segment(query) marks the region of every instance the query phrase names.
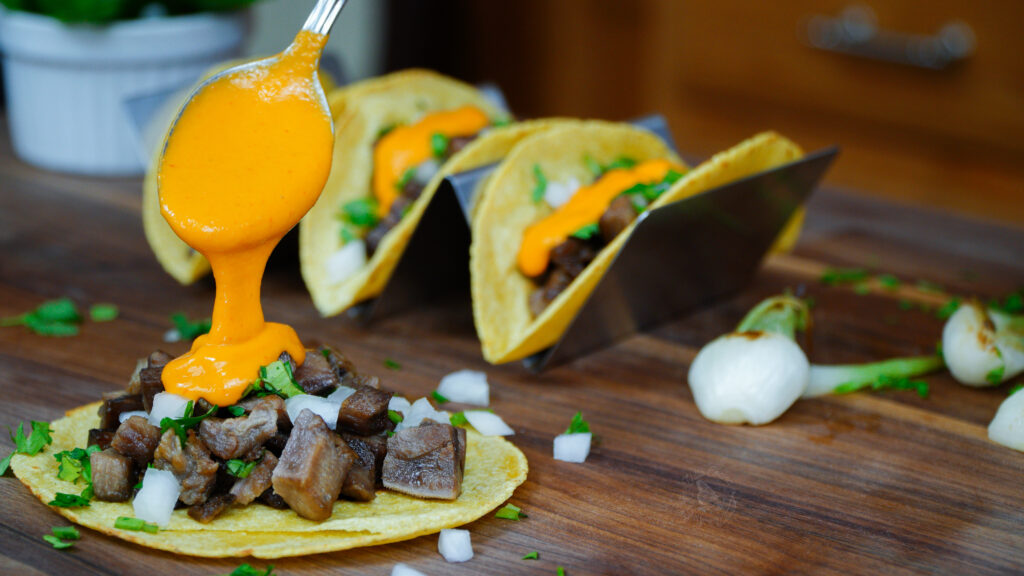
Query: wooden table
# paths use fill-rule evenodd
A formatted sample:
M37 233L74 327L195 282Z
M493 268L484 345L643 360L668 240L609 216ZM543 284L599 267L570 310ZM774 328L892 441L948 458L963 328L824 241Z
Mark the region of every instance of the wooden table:
M516 365L492 367L482 362L466 301L417 310L364 327L343 318L322 319L315 313L298 274L294 241L284 244L272 260L262 291L268 318L292 323L303 337L337 344L364 370L376 370L392 388L412 398L430 393L443 374L466 367L488 371L494 409L517 430L513 439L530 460L530 477L511 500L530 515L519 523L487 516L469 526L476 556L467 564L448 564L438 555L436 535L390 545L272 562L280 574L389 574L394 563L405 562L429 574L553 574L560 565L570 574L931 573L1002 574L1024 570L1024 455L989 442L985 429L1007 389L974 390L959 386L945 373L930 377L931 395L925 400L910 392L868 393L800 402L775 423L761 428L719 426L699 416L686 383L687 367L702 344L733 327L755 301L789 287L816 298L812 362L857 362L933 351L943 323L928 312L900 310L899 298L940 304L946 297L913 290L858 295L848 288L825 288L816 279L825 265L860 266L939 283L955 293L993 297L1024 286L1024 232L823 190L811 203L806 231L795 254L770 261L755 283L740 296L536 377ZM122 312L114 323L86 324L77 338L47 339L18 328L0 329L0 425L14 427L21 421L51 419L124 385L138 358L159 346L181 354L186 345L161 342L172 312L208 316L214 295L212 281L182 288L160 270L142 235L137 180L97 180L44 173L13 160L7 138L0 138L0 316L17 314L53 297L70 296L81 305L113 301ZM245 559L206 560L151 551L87 530L70 551L56 551L40 537L64 522L10 475L0 480L0 574L217 574L229 572ZM601 441L584 465L552 460L552 440L581 409ZM384 358L400 361L401 371L385 370ZM526 562L520 557L536 549L541 559ZM0 454L13 447L0 437Z

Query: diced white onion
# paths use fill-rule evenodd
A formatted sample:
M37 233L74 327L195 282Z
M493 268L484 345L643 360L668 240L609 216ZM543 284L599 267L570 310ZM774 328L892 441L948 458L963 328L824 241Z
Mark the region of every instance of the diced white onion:
M1012 394L1002 402L988 428L988 435L992 441L1016 450L1024 451L1024 389Z
M396 426L396 431L418 426L426 419L430 419L440 423L445 423L450 421L450 415L448 412L435 410L427 398L420 398L413 403L408 410L403 415L403 421Z
M149 414L144 411L127 411L119 414L119 423L123 423L128 419L133 416L140 416L144 418L148 418Z
M514 430L510 427L498 416L491 412L483 410L472 410L463 412L467 421L479 432L485 436L506 436L514 434Z
M583 463L589 454L593 434L587 433L562 434L554 438L554 449L553 451L554 459L568 462L579 463Z
M566 203L573 197L580 187L580 182L575 178L571 178L563 182L548 182L545 189L544 199L551 207L557 209Z
M437 160L431 159L420 163L416 168L413 176L413 180L420 184L425 184L429 182L438 171L441 165Z
M135 517L142 520L164 527L168 525L180 493L180 484L172 472L149 467L145 473L142 486L132 502Z
M304 394L300 394L289 398L285 400L286 409L292 422L296 422L303 410L309 410L322 418L325 423L331 430L335 430L341 404L319 396Z
M181 339L181 334L176 328L172 328L165 332L163 336L163 340L168 343L179 342Z
M399 563L394 566L390 576L426 576L424 573L412 568L407 565L402 563Z
M399 396L393 396L389 402L388 409L404 414L408 412L411 406L410 402L406 398Z
M340 386L325 398L328 400L335 403L336 403L340 406L348 397L355 393L355 389L345 386Z
M159 428L162 418L173 418L175 419L184 417L185 411L190 399L168 392L160 392L155 395L152 402L152 408L148 416L151 424Z
M444 376L441 380L437 392L451 401L474 405L485 406L489 405L489 387L486 374L484 372L468 370L461 370Z
M364 268L367 262L365 243L360 239L352 239L329 256L326 262L327 281L332 284L339 284L344 282Z
M471 559L473 556L470 534L468 530L456 529L442 529L438 541L438 550L448 563L465 562Z

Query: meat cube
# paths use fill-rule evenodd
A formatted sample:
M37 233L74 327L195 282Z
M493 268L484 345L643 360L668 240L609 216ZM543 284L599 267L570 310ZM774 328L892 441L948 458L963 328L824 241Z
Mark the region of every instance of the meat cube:
M134 483L134 468L131 458L120 454L115 449L107 449L100 452L95 452L90 455L91 478L94 497L101 501L116 502L125 502L132 496Z
M555 298L570 285L573 279L563 268L555 268L549 275L547 279L543 284L532 291L529 298L529 305L532 313L535 317L540 315Z
M348 443L336 434L334 440L340 453L352 460L352 464L345 478L340 495L355 501L371 501L375 496L375 472L373 466L374 462L371 458L366 464L355 451L350 447Z
M342 380L342 384L354 389L367 388L380 389L380 381L378 377L374 376L359 374L355 372L349 372Z
M308 410L303 410L295 422L287 444L272 475L272 484L275 492L283 498L293 510L303 517L313 520L323 520L331 516L334 501L338 499L345 478L353 462L353 457L340 452L334 440L336 436L328 428L321 417Z
M278 360L285 364L287 364L290 370L293 375L296 369L296 365L294 361L288 352L284 351L279 355Z
M273 508L282 510L289 509L288 503L270 487L257 498L257 502Z
M247 477L236 480L230 491L236 497L236 502L242 505L247 505L258 498L262 494L272 487L272 476L279 459L269 451L264 453L262 460L252 469Z
M369 435L381 432L393 425L388 416L388 405L393 393L382 391L378 389L365 386L359 388L343 402L340 409L336 427L339 431L345 431L363 435Z
M154 452L160 442L160 429L154 426L145 418L141 416L132 416L119 425L110 443L110 447L116 450L123 455L130 457L139 468L143 468L153 460Z
M400 196L394 200L388 213L378 222L376 226L369 231L363 239L365 243L367 257L371 259L386 235L398 225L402 218L404 210L413 202L404 196ZM418 194L422 192L422 185L416 184L414 180L410 180L406 187L410 192Z
M260 406L266 406L274 409L277 415L277 426L279 430L290 430L292 426L286 407L284 400L279 396L271 394L263 397L253 396L239 402L237 405L243 408L247 413L251 413L255 409Z
M90 429L88 433L88 446L96 445L104 450L108 448L116 432L112 430Z
M344 378L347 374L355 372L355 366L345 355L328 346L320 346L318 350L320 354L326 358L339 379Z
M210 417L202 420L199 426L199 435L203 442L214 455L225 460L239 458L260 447L267 440L277 433L278 413L272 405L272 401L257 403L248 415L225 419Z
M615 237L629 226L636 219L637 214L629 197L625 195L620 195L613 200L600 218L598 224L602 240L606 243L610 243Z
M129 394L141 394L140 371L148 366L149 362L147 358L142 358L137 360L136 366L130 378L126 391Z
M449 137L448 144L445 154L446 158L451 156L457 153L470 143L477 138L478 134L473 134L473 135Z
M264 448L278 457L280 457L288 441L289 435L281 432L280 431L264 443Z
M150 354L147 361L148 366L139 372L139 391L142 396L144 409L148 412L152 410L153 397L158 393L165 391L161 380L163 367L171 361L172 357L165 352L158 350Z
M342 432L342 437L357 455L362 466L373 469L375 486L382 487L381 478L383 463L387 450L387 437L383 435L361 436Z
M164 351L158 349L149 355L147 359L148 367L153 368L161 368L170 362L173 358L171 355Z
M455 499L460 495L465 463L465 430L446 424L439 424L429 420L419 427L403 429L388 439L388 450L384 461L382 478L385 487L421 498Z
M589 242L571 237L551 250L551 262L553 266L564 269L573 279L580 275L585 268L596 257L597 252Z
M208 523L214 519L222 513L236 501L236 497L232 494L220 494L209 498L204 502L191 506L188 510L188 515L194 520L201 523Z
M140 394L106 393L103 396L103 400L98 412L100 417L99 429L116 430L120 424L119 417L122 412L140 411L144 409L142 397Z
M336 389L340 381L337 375L327 359L320 353L314 350L309 350L303 363L294 371L294 377L297 383L307 394L320 395L325 395Z
M153 465L158 469L171 471L175 476L181 485L180 501L185 505L190 506L204 502L209 496L215 486L219 465L210 458L208 449L191 428L187 434L187 440L184 450L174 430L167 430L161 438L154 455Z

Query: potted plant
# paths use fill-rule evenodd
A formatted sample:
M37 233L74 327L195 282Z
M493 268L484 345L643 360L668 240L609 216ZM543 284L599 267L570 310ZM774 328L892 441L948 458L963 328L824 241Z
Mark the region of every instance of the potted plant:
M9 126L15 152L26 162L50 169L92 175L135 175L143 171L134 127L124 103L133 97L173 89L192 82L216 62L239 56L248 26L246 7L257 0L0 0L0 49L2 53Z

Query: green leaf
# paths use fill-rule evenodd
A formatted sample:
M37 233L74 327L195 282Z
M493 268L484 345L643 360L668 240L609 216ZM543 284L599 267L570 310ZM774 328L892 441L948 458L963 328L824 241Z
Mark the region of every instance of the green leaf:
M245 408L235 405L236 406L231 406L226 409L235 417L239 417L245 414Z
M945 320L951 317L959 308L961 304L961 298L955 297L948 301L934 313L939 320Z
M441 394L436 390L431 393L431 395L437 402L441 404L449 402L449 399Z
M273 565L269 565L267 569L262 571L246 563L239 566L227 576L273 576L273 572L274 568Z
M603 172L619 169L628 169L634 167L638 162L630 157L621 156L604 166Z
M32 431L27 437L24 432L24 424L20 422L15 433L10 435L11 440L15 445L15 452L27 455L34 455L52 442L51 431L48 422L31 421Z
M37 308L32 314L41 320L51 322L76 323L82 320L81 315L79 314L75 305L69 298L62 298L45 302Z
M390 124L383 127L378 131L377 135L377 139L379 139L386 135L392 131L397 127L397 124Z
M449 139L445 134L439 133L433 133L430 137L430 142L431 150L435 158L443 158L449 146Z
M395 188L401 192L415 176L416 172L416 167L410 167L404 171L402 175L396 183Z
M1024 388L1024 382L1013 385L1008 391L1008 396L1011 396L1017 392Z
M51 506L67 508L80 507L85 507L90 506L89 498L92 495L86 496L86 491L91 492L91 488L86 488L82 495L68 494L59 492L55 494L55 498L47 504Z
M535 204L540 203L543 199L546 191L547 183L546 177L541 169L539 164L533 164L533 172L535 183L532 193L532 200Z
M593 157L588 154L584 154L583 161L587 168L589 172L593 175L595 179L599 177L603 174L604 170L600 163L596 161Z
M496 118L491 121L491 126L496 128L498 127L502 127L510 125L512 123L512 119L509 117L502 117L500 118Z
M450 420L451 425L458 427L462 427L468 425L468 419L465 417L464 413L460 411L451 415Z
M535 551L533 551L528 553L521 558L524 560L534 560L539 559L539 552Z
M896 377L882 374L873 382L852 382L839 385L834 389L834 393L839 394L845 394L854 392L871 387L870 388L875 391L884 390L911 390L916 391L921 398L927 398L929 391L929 386L927 382L922 380L912 380L906 377Z
M402 367L400 363L390 358L386 358L383 363L386 368L392 370L401 370Z
M341 238L344 244L347 244L358 238L358 235L351 230L347 224L343 224L340 231Z
M169 429L173 429L180 441L183 448L187 441L187 430L198 426L201 421L215 414L219 408L214 405L204 414L197 416L192 416L193 404L190 400L186 406L185 417L175 419L168 417L163 418L160 423L160 432L162 436Z
M582 240L588 240L599 233L599 227L597 223L592 223L584 226L570 235L573 237Z
M582 412L577 412L572 419L570 424L565 433L567 434L586 433L591 431L588 422L582 419Z
M294 379L290 363L287 363L279 360L260 368L260 380L265 386L284 398L289 398L298 395L305 394L305 391L298 385Z
M921 291L931 293L941 293L946 292L942 285L926 280L918 280L915 284L916 288Z
M997 385L1001 383L1005 372L1005 363L1004 363L988 372L985 378L989 383L993 385Z
M377 214L378 208L377 201L373 198L364 198L351 201L346 203L342 206L341 215L342 220L354 226L364 228L371 228L377 225L379 221Z
M190 320L182 313L174 313L169 317L172 323L182 340L193 340L199 336L208 333L211 328L211 320L208 318L204 320Z
M118 529L133 531L143 531L152 534L156 534L160 528L157 525L148 523L141 519L130 517L122 517L117 518L113 526Z
M108 322L117 318L119 314L119 310L116 305L107 303L103 303L99 304L96 304L91 307L89 312L90 318L93 322Z
M61 526L57 527L53 527L52 530L53 535L59 538L70 540L76 540L80 539L80 532L73 526Z
M565 576L566 574L565 570L562 566L558 566L556 570L556 575L559 576Z
M226 462L226 468L229 473L235 477L244 479L248 477L252 471L259 463L263 458L249 462L238 459L231 459Z
M52 545L54 549L60 550L70 548L75 544L72 542L64 542L59 538L55 536L51 535L43 535L44 540Z
M823 273L819 279L821 283L832 286L844 284L859 283L865 281L868 277L868 272L861 268L828 268Z
M4 476L6 473L9 467L11 459L14 453L13 453L0 460L0 476Z
M404 420L404 416L400 413L394 410L388 409L388 418L396 425L400 423Z
M77 335L79 331L77 324L81 322L81 317L72 301L68 297L45 302L32 311L21 315L0 319L0 327L22 326L39 335L58 337L64 337Z
M896 276L889 274L881 274L876 277L876 279L880 285L884 288L888 290L897 290L901 286L901 282Z
M505 504L495 515L496 518L518 521L522 518L528 517L520 508L511 504Z
M997 298L989 302L988 306L993 309L1009 314L1019 314L1024 312L1024 288L1008 295L1001 301Z

